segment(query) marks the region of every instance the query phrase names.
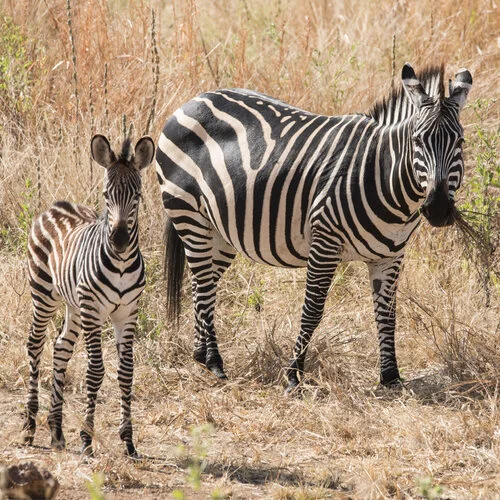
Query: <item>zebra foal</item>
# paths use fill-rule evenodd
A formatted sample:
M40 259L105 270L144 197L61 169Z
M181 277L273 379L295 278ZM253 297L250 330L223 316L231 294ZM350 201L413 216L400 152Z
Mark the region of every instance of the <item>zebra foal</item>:
M454 196L461 183L464 169L462 152L463 130L458 117L473 83L470 73L463 68L449 84L449 96L445 96L442 67L430 68L417 77L410 64L405 64L402 70L402 87L377 103L369 113L331 116L313 114L259 93L242 89L219 90L203 94L182 105L167 122L160 137L156 154L157 170L164 206L168 215L166 257L168 279L167 290L171 317L178 315L181 283L186 258L191 271L195 319L195 359L221 378L225 377L214 328L215 297L218 282L238 251L256 262L285 267L307 267L306 289L299 334L288 370L289 391L298 385L310 339L321 319L328 290L339 261L365 261L369 270L380 351L380 381L387 386L400 380L395 351L395 297L399 272L408 241L423 216L435 227L454 223Z
M72 355L79 333L83 332L88 358L86 379L87 401L84 427L81 431L82 453L92 454L92 441L97 394L104 377L101 341L101 331L104 322L109 316L113 325L119 362L118 379L121 392L121 410L120 437L124 442L128 456L137 456L132 437L131 402L133 371L133 339L138 309L138 299L145 286L144 265L138 242L138 210L141 193L141 170L152 162L155 149L154 142L148 137L141 138L133 150L129 139L124 140L120 155L115 155L107 139L101 135L95 135L91 142L92 158L105 169L104 190L106 209L100 217L88 207L63 201L57 202L34 221L28 241L28 267L33 309L33 319L27 344L30 376L24 431L25 442L33 444L38 408L39 365L46 338L46 328L61 303L66 302L66 313L63 327L54 344L52 389L48 421L51 433L51 446L59 450L66 446L62 428L63 394L67 364Z

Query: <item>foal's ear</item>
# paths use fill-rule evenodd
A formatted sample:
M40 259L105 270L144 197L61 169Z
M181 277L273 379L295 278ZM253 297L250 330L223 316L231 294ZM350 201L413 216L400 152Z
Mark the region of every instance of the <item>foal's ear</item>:
M151 164L153 160L155 152L155 145L153 140L148 136L143 136L137 143L135 147L134 165L137 170L141 170Z
M97 134L92 138L91 143L91 151L92 157L98 164L107 169L111 167L116 161L116 157L114 153L111 148L110 144L108 140L105 136Z

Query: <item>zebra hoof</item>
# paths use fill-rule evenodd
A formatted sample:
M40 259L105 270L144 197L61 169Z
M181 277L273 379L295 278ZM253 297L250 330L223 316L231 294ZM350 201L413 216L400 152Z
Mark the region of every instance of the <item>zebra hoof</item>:
M207 360L206 358L207 352L206 348L196 348L193 352L193 359L197 362L203 365L206 365Z
M396 370L392 370L387 372L383 372L381 375L380 384L386 387L396 387L401 386L402 382L402 380L400 376L399 372L396 368Z
M223 367L223 362L222 358L219 353L215 353L210 356L210 358L207 358L206 366L210 372L212 372L218 379L222 380L226 380L228 378L224 372Z
M227 380L228 378L221 367L217 366L210 366L212 367L207 367L211 373L212 372L218 379L223 380Z
M301 392L301 389L298 380L290 380L284 394L285 397L296 397L300 396Z

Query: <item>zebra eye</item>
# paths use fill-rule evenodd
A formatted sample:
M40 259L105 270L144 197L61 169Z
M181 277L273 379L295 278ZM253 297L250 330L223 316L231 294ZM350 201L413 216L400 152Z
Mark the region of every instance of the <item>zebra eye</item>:
M464 143L465 143L465 139L462 137L461 137L457 139L456 143L456 147L463 147Z
M422 138L418 135L414 135L413 138L413 139L415 146L419 147L423 147L423 142Z
M107 191L103 191L103 195L106 200L109 200L109 193Z

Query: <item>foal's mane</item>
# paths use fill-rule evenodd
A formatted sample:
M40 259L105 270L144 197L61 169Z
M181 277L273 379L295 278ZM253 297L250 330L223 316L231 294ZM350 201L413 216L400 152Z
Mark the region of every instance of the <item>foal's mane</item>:
M407 118L415 114L416 109L405 94L404 88L400 84L399 88L391 90L388 97L383 98L374 104L367 115L382 125L390 125L402 122ZM444 83L444 64L438 66L432 66L428 67L418 74L417 76L427 94L432 97L439 96L439 100L443 100L445 96Z
M121 151L118 157L118 161L125 162L123 163L128 163L131 159L133 155L133 153L131 143L131 139L130 137L126 137L123 142L122 145Z

